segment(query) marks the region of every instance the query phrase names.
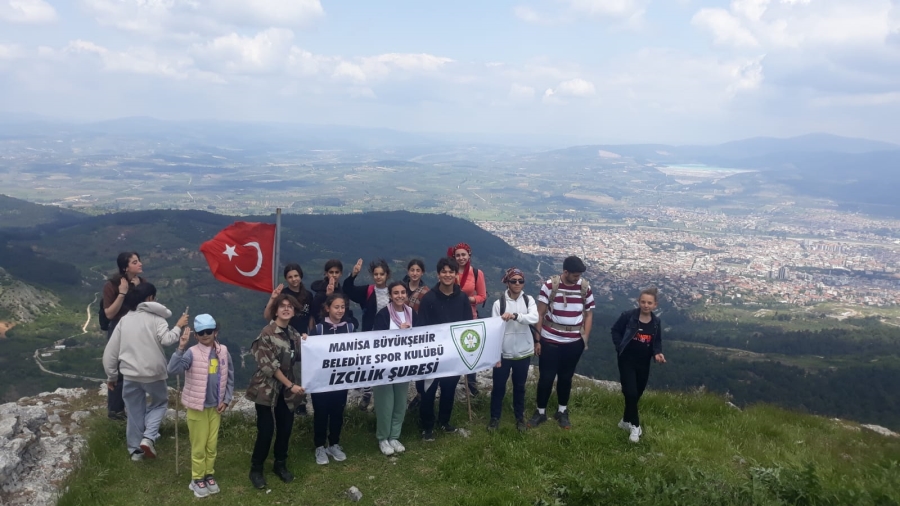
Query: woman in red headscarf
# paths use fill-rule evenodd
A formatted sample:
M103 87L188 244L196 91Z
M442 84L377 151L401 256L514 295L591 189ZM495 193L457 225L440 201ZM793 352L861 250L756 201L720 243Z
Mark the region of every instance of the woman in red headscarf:
M459 266L459 270L457 276L457 282L461 289L468 297L472 309L473 319L478 319L477 307L480 303L483 305L486 300L486 286L483 272L475 268L471 265L471 248L468 244L461 242L454 246L448 248L448 257L454 258ZM467 384L471 394L476 397L479 392L476 385L476 377L475 373L467 375Z

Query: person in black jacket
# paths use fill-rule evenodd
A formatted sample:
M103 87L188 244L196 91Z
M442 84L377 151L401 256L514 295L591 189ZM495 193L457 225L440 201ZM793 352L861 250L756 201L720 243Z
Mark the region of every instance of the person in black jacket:
M639 308L623 312L611 329L612 339L617 351L621 388L625 401L624 416L617 426L630 432L629 440L637 444L642 434L638 412L638 402L646 387L649 377L651 358L658 363L666 363L665 357L662 352L662 332L660 319L653 313L657 306L658 290L654 287L645 289L641 292L638 301Z
M354 266L349 277L343 281L343 292L350 300L359 304L363 311L361 331L365 332L373 330L374 322L376 313L388 305L390 301L390 296L388 292L387 282L390 277L390 269L386 261L382 259L372 261L369 265L369 271L374 281L374 284L359 286L355 286L355 281L362 268L364 260L360 258ZM367 412L373 393L371 386L360 389L362 393L359 404L359 409Z
M340 281L343 270L343 266L341 261L337 259L329 259L324 266L324 278L313 282L310 287L314 294L312 305L310 308L311 317L315 319L314 323L319 324L323 323L322 315L322 307L327 297L336 292L342 293L342 285ZM351 309L348 306L341 321L353 324L354 328L359 329L359 321L355 318Z
M470 320L473 316L468 297L457 284L456 277L459 268L455 258L440 258L437 264L438 284L422 298L419 309L419 316L423 325L431 325ZM441 389L441 395L438 416L438 424L445 433L452 433L458 430L450 423L456 388L459 381L459 375L430 380L428 385L423 381L424 391L420 406L420 422L423 440L434 441L433 431L435 422L434 403L438 387Z

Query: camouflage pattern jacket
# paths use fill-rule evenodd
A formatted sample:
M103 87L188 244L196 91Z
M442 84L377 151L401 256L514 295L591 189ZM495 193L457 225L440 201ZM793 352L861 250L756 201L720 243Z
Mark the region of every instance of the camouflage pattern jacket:
M280 369L287 379L295 383L300 384L294 373L294 364L299 361L300 345L301 336L289 325L284 332L274 321L265 327L251 345L251 352L257 364L257 369L251 378L245 397L249 400L264 406L274 406L280 393L286 387L274 377L276 371ZM285 391L285 401L289 409L293 411L301 402L303 395ZM294 343L294 350L291 349L291 339Z

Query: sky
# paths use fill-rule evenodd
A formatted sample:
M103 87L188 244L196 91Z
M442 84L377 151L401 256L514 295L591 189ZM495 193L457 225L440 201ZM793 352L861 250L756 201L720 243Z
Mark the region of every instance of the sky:
M36 114L65 120L92 121L139 115L171 120L269 121L378 127L421 133L459 133L527 139L541 137L564 143L617 142L713 143L761 135L781 137L819 132L900 142L900 0L555 0L491 1L163 0L0 0L0 114Z

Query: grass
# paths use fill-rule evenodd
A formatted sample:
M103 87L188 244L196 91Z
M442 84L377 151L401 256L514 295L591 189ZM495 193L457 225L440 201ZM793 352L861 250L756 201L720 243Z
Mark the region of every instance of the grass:
M415 412L408 415L402 439L408 450L395 459L380 455L374 437L374 415L348 408L342 441L348 461L321 466L314 464L311 418L296 418L288 463L296 478L292 484L283 484L266 469L270 491L255 491L246 479L255 432L254 420L232 415L223 420L216 474L223 491L206 502L231 505L314 504L348 504L344 491L354 485L363 492L362 505L443 505L748 504L857 504L900 505L900 439L880 436L848 424L760 405L741 411L728 407L721 398L710 395L649 392L642 401L641 410L645 434L639 444L628 443L627 434L616 427L623 405L620 395L582 384L570 403L573 428L564 432L551 421L522 435L514 430L508 398L499 432L487 433L488 399L482 396L475 404L476 421L467 423L464 405L457 403L453 421L471 430L471 437L439 434L436 442L424 443L417 437ZM174 424L165 424L158 444L159 460L132 463L125 452L123 426L97 416L90 428L89 444L80 468L70 478L59 506L116 504L164 506L195 501L187 486L190 475L186 425L181 424L180 475L175 475ZM533 406L533 390L529 390L527 406Z

